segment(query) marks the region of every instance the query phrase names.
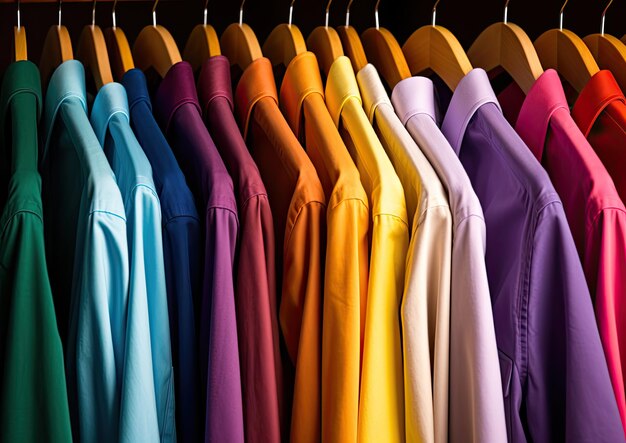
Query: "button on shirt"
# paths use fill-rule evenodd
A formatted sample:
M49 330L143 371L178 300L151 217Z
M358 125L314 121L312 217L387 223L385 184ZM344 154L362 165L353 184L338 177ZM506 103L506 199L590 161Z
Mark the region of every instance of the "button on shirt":
M626 200L626 99L611 72L607 70L601 70L590 79L579 95L572 109L572 117L593 148L613 179L618 192L623 202Z
M446 190L452 217L452 237L450 299L449 391L450 395L448 423L449 442L507 441L500 377L500 371L490 294L485 262L486 240L486 228L482 209L468 176L459 160L437 125L438 118L433 81L424 77L411 77L398 83L392 92L392 102L398 115L437 174ZM407 395L407 421L407 440L444 442L446 429L439 428L446 422L434 410L434 424L432 414L427 415L426 396L411 396ZM410 385L416 388L422 385Z
M0 216L0 425L0 441L34 443L44 440L54 443L70 443L72 439L64 366L63 351L56 319L45 254L43 216L41 193L41 178L37 170L39 153L37 133L37 125L42 109L40 77L37 67L29 61L20 61L10 65L5 73L0 96L0 160L7 163L8 175L0 174L0 183L3 194L8 191L8 199Z
M363 110L357 84L350 61L347 57L343 56L335 60L329 72L326 88L326 103L335 124L341 128L343 138L360 172L362 182L370 200L372 218L370 268L366 311L361 384L359 402L358 441L389 442L403 441L405 437L404 420L404 388L402 354L401 327L398 320L404 287L405 264L409 240L408 218L402 185ZM333 431L325 430L324 441L356 441L355 429L336 426Z
M188 63L181 62L172 66L158 88L155 98L155 111L159 122L170 142L197 202L204 219L204 276L201 298L198 302L200 327L199 332L200 352L199 357L201 381L201 402L206 405L205 420L205 441L243 442L243 419L241 386L233 280L233 270L238 227L237 208L232 181L220 156L202 120L201 110L197 97L192 69Z
M129 279L129 261L125 212L122 197L109 163L87 117L84 69L80 62L71 59L60 65L51 77L46 96L43 118L43 153L42 168L47 260L57 312L57 322L62 335L67 334L66 373L75 438L83 442L120 441L120 401L124 366Z
M275 255L275 244L272 215L267 194L259 172L246 146L234 116L230 74L230 64L227 58L220 56L208 59L202 66L198 83L198 90L202 105L205 122L234 181L238 203L239 223L239 242L236 267L235 290L240 359L241 363L244 422L246 442L280 442L279 398L282 375L280 360L276 296Z
M323 189L314 167L279 110L275 83L270 61L264 57L252 62L245 70L236 88L236 111L249 149L258 167L267 190L273 216L277 256L276 267L281 296L279 311L280 324L290 361L285 368L288 378L294 377L293 388L287 385L285 390L294 392L294 407L302 408L301 402L305 402L310 409L303 421L315 420L319 405L322 325L321 310L323 281L322 262L325 231L323 222L326 212L326 204Z
M108 83L100 89L93 104L91 119L92 126L115 174L124 202L127 220L127 233L130 264L130 278L126 333L126 342L121 404L120 441L134 442L143 439L165 442L176 441L172 367L161 228L161 208L152 177L152 169L130 126L127 97L123 86L118 83Z
M553 70L547 70L532 86L519 112L516 130L535 156L544 166L561 198L595 305L598 325L619 410L623 421L626 413L626 400L624 390L624 369L621 362L620 354L626 357L626 327L621 320L626 317L626 307L620 301L626 297L626 210L606 169L572 119L558 74Z
M440 442L448 442L448 398L450 326L450 293L452 238L452 219L448 202L441 183L432 167L395 113L378 73L373 65L367 64L357 75L365 110L394 166L404 188L411 234L407 259L407 273L402 304L402 317L405 407L405 422L408 441L435 441L434 434Z
M324 400L324 420L330 420L330 424L348 422L357 423L361 353L364 331L369 259L368 240L369 212L367 196L360 181L359 173L326 107L318 63L313 53L306 52L295 57L288 66L281 88L281 108L294 133L301 140L318 173L328 202L323 318L321 393ZM312 394L311 380L302 380L296 384L297 388L292 415L291 442L321 441L321 407L318 389ZM307 374L303 369L299 376Z
M461 160L481 201L487 225L487 251L486 258L500 358L509 440L546 442L559 441L622 441L624 437L607 370L583 272L561 202L544 170L504 118L484 71L476 68L462 79L455 91L441 129Z
M132 69L124 75L122 82L127 92L130 109L131 125L137 139L151 164L154 183L160 200L164 259L167 294L172 357L174 363L176 419L177 438L182 442L197 441L196 425L197 353L194 312L194 300L200 291L201 250L199 245L200 241L200 224L193 197L171 149L154 118L144 74L140 69Z

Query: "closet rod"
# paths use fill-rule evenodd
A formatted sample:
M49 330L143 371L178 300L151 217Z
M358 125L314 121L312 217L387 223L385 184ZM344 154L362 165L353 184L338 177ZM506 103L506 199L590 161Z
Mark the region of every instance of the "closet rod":
M21 0L20 3L24 4L39 3L58 3L58 0ZM128 3L130 2L135 3L142 2L147 3L154 2L154 0L121 0L117 3ZM63 3L92 3L94 0L63 0ZM15 4L17 0L0 0L0 4L9 3ZM115 0L98 0L98 3L111 3ZM159 0L165 2L173 2L177 1L180 2L184 0Z

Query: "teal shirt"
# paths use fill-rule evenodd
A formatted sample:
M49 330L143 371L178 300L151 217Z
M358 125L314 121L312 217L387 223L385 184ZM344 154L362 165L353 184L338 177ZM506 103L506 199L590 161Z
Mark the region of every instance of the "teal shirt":
M116 82L102 86L93 103L91 118L92 126L115 174L123 198L127 222L126 226L130 261L130 288L126 337L126 348L120 418L120 442L176 442L173 374L161 228L161 209L149 161L130 127L128 101L124 87Z
M46 96L42 127L44 140L42 170L46 239L46 252L59 325L66 342L66 376L74 436L83 443L119 441L120 401L123 381L129 282L129 261L126 220L122 196L102 148L90 124L87 114L84 69L80 62L71 59L60 65L52 75Z
M4 209L0 217L0 441L32 443L44 441L55 443L71 442L72 438L61 339L58 331L45 255L43 215L41 195L41 178L38 172L38 155L37 127L42 105L39 71L33 63L26 61L13 63L6 71L0 95L0 177L1 195L7 196L0 204Z

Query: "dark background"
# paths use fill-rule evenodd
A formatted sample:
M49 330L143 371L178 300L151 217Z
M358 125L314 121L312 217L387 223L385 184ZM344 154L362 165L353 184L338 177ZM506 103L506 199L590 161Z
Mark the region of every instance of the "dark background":
M438 6L437 23L450 29L467 49L475 37L489 24L502 20L504 0L442 0ZM433 1L413 0L382 0L379 8L380 24L392 31L401 45L417 27L430 23ZM519 25L534 39L544 31L558 26L558 16L563 0L510 0L508 20ZM202 22L203 0L160 0L157 9L157 21L171 32L177 41L182 52L187 37L193 26ZM53 2L39 3L23 0L21 4L22 23L27 31L29 58L38 63L44 38L49 27L57 22L57 4ZM261 44L274 26L287 22L290 0L246 0L243 20L253 28ZM582 37L590 33L599 32L601 13L609 0L570 0L565 11L564 26ZM152 1L130 0L119 0L117 6L117 23L125 32L131 44L142 27L151 24ZM306 38L313 28L324 24L326 0L295 0L293 23L299 27ZM10 59L13 27L16 23L16 3L9 0L0 0L0 70L4 70ZM78 41L82 27L91 21L91 1L65 0L63 4L63 24L68 27L74 43ZM214 26L219 34L231 23L238 21L239 0L210 0L208 7L209 23ZM360 32L374 25L374 7L377 0L354 0L351 10L351 24ZM626 33L626 1L616 0L607 13L606 32L620 38ZM111 26L112 0L97 2L97 24L103 29ZM332 0L330 26L344 25L347 0Z

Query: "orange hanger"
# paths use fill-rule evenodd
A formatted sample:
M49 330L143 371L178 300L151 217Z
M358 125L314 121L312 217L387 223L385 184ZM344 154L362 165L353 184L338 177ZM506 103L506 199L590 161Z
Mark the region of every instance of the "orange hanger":
M239 12L239 22L229 25L221 36L220 43L223 54L230 60L231 65L238 66L243 72L254 60L264 57L254 31L247 24L243 23L243 7L246 0L242 0Z
M601 69L607 69L611 71L615 77L621 89L626 89L626 45L615 37L604 33L606 12L614 0L610 0L603 12L601 18L601 30L599 34L592 34L582 39L587 46Z
M116 10L117 0L114 0L112 11L112 27L106 29L104 34L109 56L110 63L114 76L117 80L121 80L122 76L128 71L134 68L135 66L131 50L125 34L122 29L116 26Z
M20 1L21 0L17 0L17 26L14 26L14 42L13 61L20 61L28 59L27 54L27 49L26 30L21 24Z
M147 26L142 29L135 42L133 48L133 53L136 66L144 71L146 71L152 68L163 78L167 73L170 67L183 60L172 36L167 29L160 25L157 25L156 14L156 8L159 0L155 0L152 10L153 22L152 26Z
M379 28L379 16L378 11L380 0L378 0L375 6L375 27L367 29L361 36L366 53L371 63L376 67L391 89L399 82L404 79L411 77L411 73L404 55L400 46L391 32L384 28Z
M77 50L77 59L81 61L87 70L91 71L96 87L98 90L105 84L113 82L113 78L110 66L107 49L103 34L99 26L95 24L96 0L93 0L92 7L92 24L84 27L79 39Z
M58 0L58 24L50 27L44 42L41 59L39 65L42 80L42 84L45 88L54 70L62 63L73 58L73 53L71 40L67 28L62 25L62 0Z
M307 39L306 43L310 51L315 53L322 71L327 75L333 62L339 57L343 55L343 47L339 36L335 30L329 27L329 11L332 0L329 0L326 8L325 25L316 27L311 33Z
M423 26L414 32L407 40L402 48L412 75L419 74L430 69L436 74L447 84L450 89L454 90L462 78L472 70L472 66L464 50L454 35L446 28L436 25L436 9L440 0L437 0L432 11L432 25Z
M485 29L477 38L469 49L467 54L473 66L482 68L488 72L500 66L507 72L526 94L535 82L543 72L541 63L532 42L526 33L519 26L508 22L508 8L509 0L507 0L505 5L503 22L493 24Z
M563 11L569 0L565 0L560 12L560 21L559 28L547 31L537 38L534 45L542 64L545 69L554 68L578 93L582 90L591 77L600 70L591 53L581 38L572 32L563 28Z
M350 12L350 8L354 0L350 0L347 7L346 14L346 19L345 26L341 26L336 29L340 37L344 51L351 61L354 72L358 72L367 65L368 61L360 38L356 30L349 24Z
M272 65L282 65L287 66L292 59L296 56L307 51L306 44L301 32L298 27L292 24L293 8L295 0L292 0L290 5L289 14L289 20L287 24L281 24L275 27L267 38L262 48L263 54L271 61Z
M190 63L195 73L199 69L204 61L211 57L222 55L221 54L219 39L214 28L207 24L208 8L208 0L206 0L203 13L203 23L194 27L188 39L183 52L183 59Z

